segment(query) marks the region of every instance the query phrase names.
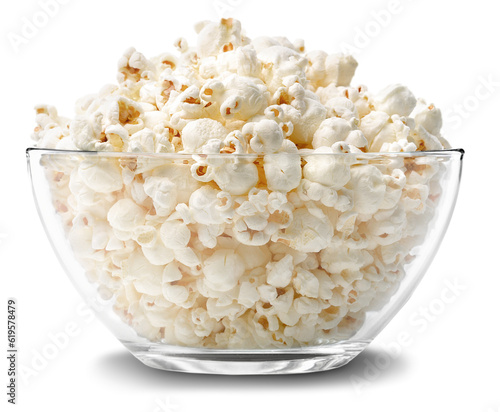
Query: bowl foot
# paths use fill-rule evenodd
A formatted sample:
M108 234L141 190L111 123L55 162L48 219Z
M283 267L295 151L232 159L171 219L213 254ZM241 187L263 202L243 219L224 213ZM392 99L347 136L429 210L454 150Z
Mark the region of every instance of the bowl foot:
M132 352L132 354L147 366L164 370L179 372L206 374L239 375L292 374L318 372L338 368L345 365L357 356L370 343L366 341L343 342L322 346L282 350L220 350L184 348L162 344L141 344L121 341Z

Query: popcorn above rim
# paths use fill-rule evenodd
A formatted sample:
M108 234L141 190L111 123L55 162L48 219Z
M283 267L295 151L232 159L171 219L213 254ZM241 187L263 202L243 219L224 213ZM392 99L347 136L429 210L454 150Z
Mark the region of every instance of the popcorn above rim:
M398 84L389 86L374 95L364 86L349 86L358 64L352 56L305 50L304 41L293 43L282 37L260 37L252 40L244 35L239 20L223 19L219 22L202 22L195 26L198 33L197 46L190 47L184 38L175 40L176 53L164 53L149 60L133 48L127 50L118 62L118 85L106 85L98 93L81 98L76 105L76 116L71 120L59 115L53 106L37 105L37 124L33 137L37 147L80 150L173 153L273 153L314 150L341 142L342 150L350 152L437 150L450 147L440 133L442 122L440 110L421 99L416 99L407 87Z

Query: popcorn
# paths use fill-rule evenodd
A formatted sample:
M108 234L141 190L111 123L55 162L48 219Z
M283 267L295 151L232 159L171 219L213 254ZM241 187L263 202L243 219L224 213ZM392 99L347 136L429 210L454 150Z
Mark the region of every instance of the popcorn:
M205 101L216 104L222 117L227 120L247 120L253 116L264 111L268 104L269 97L269 93L264 83L258 79L225 72L219 76L220 80L208 80L200 91L201 98Z
M253 349L287 348L338 342L350 338L362 327L367 311L382 310L404 277L406 265L423 239L440 197L443 164L417 155L377 156L376 152L406 152L440 150L450 146L441 135L442 118L439 109L414 96L407 88L396 83L373 95L365 86L350 86L357 64L352 56L305 50L304 42L278 37L247 38L236 19L223 19L219 22L202 22L197 25L198 43L192 48L183 37L174 40L176 51L149 59L131 47L118 62L118 85L109 85L77 102L75 118L71 120L60 116L53 106L37 105L34 139L39 147L67 150L118 152L112 155L72 155L67 162L51 156L43 158L56 212L61 218L69 241L88 278L103 298L114 299L114 310L139 335L151 341L191 347Z
M220 75L225 72L230 72L238 74L239 76L254 77L258 77L261 69L261 64L257 57L256 49L250 45L246 45L233 50L231 50L218 55L211 59L204 59L200 65L200 74L205 78L209 78L215 75Z
M249 282L242 282L240 286L238 298L238 303L239 303L247 308L252 308L256 302L260 300L260 295L258 291L257 292L257 287Z
M177 201L177 187L169 178L151 176L145 179L143 189L144 187L144 193L152 198L156 213L161 216L167 216L172 212L176 205Z
M221 235L224 231L224 225L199 225L198 232L198 240L202 243L204 247L212 249L212 248L216 247L217 243L217 237Z
M279 45L274 45L270 47L262 47L262 50L258 51L257 58L262 62L263 68L262 75L265 83L267 84L271 94L274 94L279 88L283 86L283 79L288 76L298 76L299 79L306 80L305 72L304 70L307 64L307 59L291 48Z
M182 222L178 220L172 220L174 221L166 220L162 225L160 229L160 235L163 243L167 248L172 249L183 249L188 245L191 235L189 228Z
M168 249L165 245L160 239L156 238L153 244L149 246L142 246L142 251L144 255L150 263L157 265L165 265L173 261L175 256L172 250Z
M296 270L297 274L293 281L293 285L296 291L300 294L306 297L314 298L318 298L319 294L319 282L315 275L311 272L302 268L297 268Z
M185 153L196 153L200 151L201 147L211 139L224 140L228 133L227 129L219 122L211 119L199 119L189 122L184 128L182 134L182 142Z
M83 161L78 169L79 176L87 186L96 192L101 193L107 193L116 191L121 189L123 185L121 174L121 171L117 165L111 162L100 159L97 156L96 159L88 160Z
M201 58L218 55L218 54L236 49L242 45L243 39L241 33L241 25L239 21L229 18L231 19L222 19L220 23L210 22L203 22L198 24L196 28L198 35L198 53Z
M169 262L171 263L166 264L164 269L163 271L162 280L162 284L169 282L174 282L180 280L183 276L181 271L180 271L178 263L174 262Z
M440 136L440 131L443 122L441 112L434 104L428 104L422 99L418 99L416 106L414 110L413 115L415 122L416 127L421 126L429 133L435 136Z
M284 139L283 132L278 123L267 119L263 119L258 122L246 123L242 130L243 136L249 143L252 150L257 153L275 153L281 148Z
M288 254L281 259L281 260L277 262L270 263L265 267L268 271L267 277L267 281L270 285L283 288L287 286L290 282L292 278L293 272L293 257Z
M378 93L375 97L374 103L375 109L386 113L390 116L397 114L401 116L409 116L415 107L417 102L416 98L413 95L408 88L399 84L395 84L387 87Z
M299 119L293 123L293 132L290 136L290 138L296 145L310 144L313 138L314 134L326 117L327 109L317 100L307 97L303 99L304 106L300 113Z
M188 203L190 195L200 187L199 182L191 178L190 167L184 163L181 165L162 161L160 164L152 164L151 181L146 178L144 187L151 185L151 191L153 202L156 202L160 210L167 215L171 212L172 204L179 203ZM138 167L135 173L140 173L146 171Z
M144 223L146 212L131 200L126 198L117 201L109 210L107 218L111 226L118 231L125 232L133 231L136 227Z
M193 219L198 223L207 225L214 224L220 224L225 222L225 218L220 212L226 209L227 201L228 198L220 195L220 192L208 186L203 186L203 187L193 192L190 197L189 202L189 206Z
M378 168L372 165L358 165L350 169L351 177L346 187L352 190L354 195L353 202L353 210L359 213L369 215L375 213L380 207L383 201L386 190L386 186L384 183L383 175Z
M325 63L326 72L325 73L324 84L329 84L333 83L337 86L348 86L351 81L358 64L352 56L340 54L327 56Z
M289 143L285 144L285 140L282 150L276 154L264 155L264 167L265 175L269 189L275 191L289 192L299 185L301 177L301 161L300 156L296 151L292 149Z
M328 245L333 235L333 229L328 221L324 221L310 213L307 209L303 208L294 211L294 217L292 223L285 229L284 233L273 235L273 241L279 241L289 245L293 249L306 253L313 252L318 252Z
M381 111L372 111L361 119L359 127L362 132L370 145L374 139L382 130L386 126L390 119L390 115L385 112Z
M177 305L181 305L188 300L189 296L189 290L183 286L179 285L172 285L168 283L164 283L162 287L162 293L166 300Z
M176 260L181 263L191 268L199 266L201 263L200 257L198 255L191 247L186 247L184 248L174 249L173 251Z
M320 156L314 156L306 157L306 164L303 168L303 172L304 178L331 188L337 190L346 185L350 178L350 165L353 159L346 156ZM335 153L331 148L321 147L314 151L315 154L330 153Z
M336 238L329 247L323 248L320 254L320 259L321 265L324 269L333 274L338 274L345 270L353 271L357 271L373 262L373 257L365 250L357 250L348 248L341 240ZM333 281L343 280L336 276Z
M327 101L325 105L328 110L327 117L335 116L339 117L348 121L355 119L355 121L359 121L359 115L356 106L353 101L343 96L334 97Z
M238 254L231 250L222 249L217 251L204 262L203 272L206 278L206 282L211 289L224 292L229 290L236 286L239 278L243 275L245 268L244 262Z
M257 167L252 163L234 162L224 162L214 173L214 180L220 188L222 190L232 195L240 195L250 192L248 191L258 183L258 172Z

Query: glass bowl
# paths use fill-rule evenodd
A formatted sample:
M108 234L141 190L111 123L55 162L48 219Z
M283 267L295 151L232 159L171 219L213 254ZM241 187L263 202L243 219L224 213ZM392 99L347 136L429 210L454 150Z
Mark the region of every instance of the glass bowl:
M456 201L464 153L462 149L406 153L314 153L306 151L265 155L233 154L202 155L64 151L29 148L27 157L35 200L45 231L64 269L89 306L133 355L148 366L168 370L199 373L236 374L267 374L315 372L343 366L360 353L388 323L409 298L432 261L447 228Z

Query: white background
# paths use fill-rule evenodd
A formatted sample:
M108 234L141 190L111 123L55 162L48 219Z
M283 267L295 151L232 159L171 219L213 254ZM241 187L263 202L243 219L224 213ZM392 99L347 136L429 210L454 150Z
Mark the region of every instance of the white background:
M500 292L498 162L500 87L500 27L496 2L488 0L462 1L413 0L303 1L242 0L169 1L165 0L67 0L44 23L40 2L31 0L5 2L1 15L0 118L1 125L0 257L1 273L0 328L2 359L0 409L26 411L189 411L278 410L413 411L500 412L499 299ZM71 115L74 100L114 80L117 60L125 49L132 45L149 57L171 49L176 36L194 38L193 24L199 20L219 18L221 12L241 19L248 35L284 35L292 39L305 37L308 50L320 48L333 53L349 43L360 65L352 84L365 84L375 92L391 82L405 83L417 95L435 103L446 114L444 132L453 146L466 149L463 181L453 220L436 259L410 301L367 350L344 369L309 375L256 377L227 377L178 374L150 369L137 362L99 322L83 311L80 298L66 278L47 241L35 210L27 176L24 151L34 124L33 105L44 102L56 105L62 114ZM19 365L33 373L19 378L18 404L14 408L6 403L6 300L10 295L18 299ZM68 326L77 332L48 362L41 362L40 355L51 343L51 336L63 333ZM461 285L452 302L441 304L440 297L449 281ZM42 27L16 45L25 23L36 18ZM399 346L399 353L389 358L387 347L396 348L399 333L408 333L412 343ZM425 320L418 310L429 309L433 319Z

